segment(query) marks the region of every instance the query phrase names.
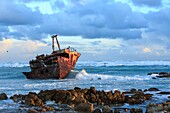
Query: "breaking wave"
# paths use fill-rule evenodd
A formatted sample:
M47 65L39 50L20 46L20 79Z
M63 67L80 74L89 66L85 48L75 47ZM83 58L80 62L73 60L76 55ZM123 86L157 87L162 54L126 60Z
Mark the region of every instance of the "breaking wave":
M75 77L76 79L81 80L104 80L109 79L121 81L128 80L148 80L152 78L149 76L142 76L138 75L132 76L127 76L121 75L123 76L118 75L116 76L101 74L91 74L87 73L84 69L78 73Z
M109 75L95 74L88 74L83 68L83 70L79 72L76 76L76 79L83 80L81 79L86 80L101 80L106 79L113 78L113 77Z

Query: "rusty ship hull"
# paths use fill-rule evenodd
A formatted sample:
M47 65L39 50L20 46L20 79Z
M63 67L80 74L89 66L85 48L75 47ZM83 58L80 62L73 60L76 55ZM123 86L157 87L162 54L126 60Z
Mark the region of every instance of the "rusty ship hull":
M71 48L69 47L61 50L58 41L56 37L56 39L58 46L59 50L54 51L54 39L56 36L56 35L51 38L53 38L52 43L53 41L52 49L53 47L53 52L49 55L43 55L45 54L39 55L37 56L35 60L32 60L29 62L31 70L30 72L23 72L27 79L62 79L66 77L72 69L73 71L76 64L76 63L81 54L77 52L74 48Z

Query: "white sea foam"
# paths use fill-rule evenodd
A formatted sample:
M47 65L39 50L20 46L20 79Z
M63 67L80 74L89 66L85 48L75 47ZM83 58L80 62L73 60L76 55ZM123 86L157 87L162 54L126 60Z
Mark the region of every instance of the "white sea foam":
M9 99L8 100L4 100L0 101L0 106L1 104L0 109L0 110L7 109L14 109L20 106L19 105L19 104L12 101L14 100Z
M123 81L124 80L148 80L152 78L148 76L142 76L138 75L132 76L123 76L125 75L119 76L121 75L115 76L110 75L98 74L91 74L87 73L83 68L83 70L79 72L76 76L76 79L83 80L101 80L110 79Z
M88 74L83 68L83 70L79 72L76 76L76 79L82 80L86 79L84 80L100 80L103 79L101 80L106 79L113 78L113 77L109 75L95 74Z

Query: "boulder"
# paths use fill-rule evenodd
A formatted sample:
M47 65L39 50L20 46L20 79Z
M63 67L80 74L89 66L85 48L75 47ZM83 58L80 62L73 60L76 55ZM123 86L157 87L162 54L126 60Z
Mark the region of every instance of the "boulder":
M90 95L90 102L95 103L97 99L96 100L96 95L92 93Z
M93 104L91 104L91 103L87 101L87 102L84 103L82 102L78 104L77 104L74 106L76 111L87 112L92 112L93 110Z
M70 92L65 90L59 90L57 91L56 91L54 96L52 97L52 101L53 100L57 103L66 104L70 104L72 99L72 96Z
M80 92L82 89L78 87L76 87L73 89L77 92Z
M6 94L5 93L1 93L0 96L0 100L7 100L8 98Z
M29 106L35 106L39 107L44 106L44 104L41 99L40 99L36 93L29 92L29 93L30 94L26 95L25 100L25 104Z
M103 113L113 113L113 112L108 105L104 106L103 105L102 112Z
M136 93L137 90L134 88L133 88L129 91L132 93Z
M47 101L52 100L52 99L56 92L56 90L47 90L43 91L39 91L41 92L37 95L44 101Z
M156 94L160 94L169 95L170 93L170 92L166 92L162 91L164 92L160 92Z
M138 104L142 104L143 102L143 100L139 99L132 98L128 98L130 99L126 102L131 105Z
M96 94L96 90L95 87L90 87L90 92L94 94Z
M168 72L159 72L159 75L163 75L170 74Z
M157 88L149 88L148 91L161 91Z
M14 102L18 102L24 100L25 100L26 95L20 95L22 94L16 95L16 94L10 97L10 100L11 98Z

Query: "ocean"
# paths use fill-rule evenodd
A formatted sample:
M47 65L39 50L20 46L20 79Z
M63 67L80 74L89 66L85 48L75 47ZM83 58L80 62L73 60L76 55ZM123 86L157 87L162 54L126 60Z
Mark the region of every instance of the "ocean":
M170 91L170 78L162 78L152 79L152 77L156 75L148 76L147 74L150 72L170 72L170 61L78 61L74 71L66 79L58 80L49 79L47 80L32 80L26 79L22 72L29 71L30 69L28 63L22 62L0 62L0 93L6 93L8 97L9 97L15 94L27 94L30 92L34 92L38 93L40 90L61 89L72 89L75 87L85 88L89 88L92 86L96 88L97 90L112 91L118 90L123 91L128 91L133 88L145 90L154 87L159 89L162 91ZM140 105L135 105L133 106L126 104L120 107L133 107L146 108L146 104L154 102L155 103L165 102L170 95L163 95L155 94L151 100L147 101ZM0 101L0 110L7 109L16 109L20 104L15 103L10 99L6 100ZM149 93L155 93L154 91Z

